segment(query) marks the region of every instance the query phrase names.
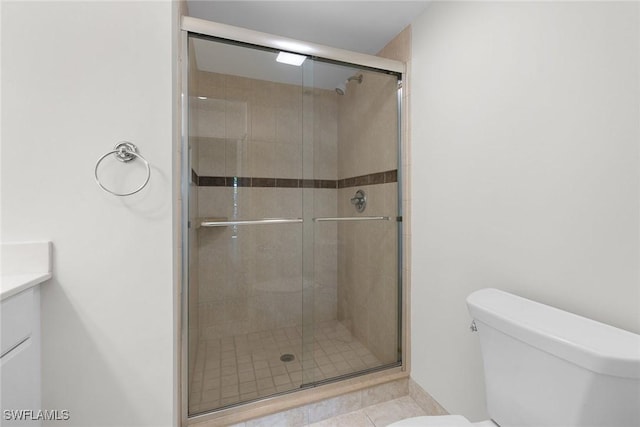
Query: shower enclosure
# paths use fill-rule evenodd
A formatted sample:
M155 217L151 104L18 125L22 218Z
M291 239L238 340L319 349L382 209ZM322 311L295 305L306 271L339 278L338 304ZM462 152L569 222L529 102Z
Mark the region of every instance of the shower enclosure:
M187 42L185 135L183 153L184 253L187 332L186 381L189 417L249 402L401 365L401 226L399 155L401 73L304 55L282 55L279 50L189 32Z

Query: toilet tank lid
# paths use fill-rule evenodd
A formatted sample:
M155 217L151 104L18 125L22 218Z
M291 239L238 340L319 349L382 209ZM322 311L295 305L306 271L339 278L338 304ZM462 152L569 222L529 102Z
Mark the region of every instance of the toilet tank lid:
M640 378L640 335L636 334L546 305L523 298L497 289L489 288L473 292L467 298L467 304L472 317L504 333L554 355L597 373L629 378Z

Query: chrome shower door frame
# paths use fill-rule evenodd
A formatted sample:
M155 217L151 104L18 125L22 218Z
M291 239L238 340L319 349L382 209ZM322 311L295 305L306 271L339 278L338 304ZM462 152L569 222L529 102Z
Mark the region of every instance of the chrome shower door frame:
M189 103L187 98L189 61L188 56L188 42L189 34L202 35L262 48L275 49L296 54L305 55L322 61L395 74L399 75L398 96L398 157L397 162L398 180L398 246L397 250L398 262L398 351L402 356L401 366L394 368L396 377L404 377L408 375L406 364L407 346L406 310L403 303L405 290L403 242L403 205L405 197L403 182L406 178L403 173L402 133L404 117L402 113L403 105L402 86L406 76L406 66L402 62L366 54L296 40L186 16L181 19L180 44L181 78L181 128L180 169L179 173L181 202L180 213L181 217L179 243L181 247L180 268L180 321L178 345L180 382L179 399L181 425L185 426L192 422L201 422L218 418L210 413L189 418L188 411L188 317L189 253L189 185L190 181L189 126ZM387 381L380 375L364 373L360 375L381 378L380 382ZM233 408L219 411L233 416ZM264 398L275 402L281 397ZM389 217L374 218L388 220ZM287 405L279 405L280 410Z

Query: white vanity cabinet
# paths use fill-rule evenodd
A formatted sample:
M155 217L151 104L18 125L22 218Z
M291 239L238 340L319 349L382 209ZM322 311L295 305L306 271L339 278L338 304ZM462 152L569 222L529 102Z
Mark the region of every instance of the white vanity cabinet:
M0 394L2 409L2 426L17 425L39 425L39 421L12 421L7 419L6 410L31 410L38 411L41 407L40 394L40 293L39 284L4 300L0 303L1 333L0 381L1 385Z
M51 246L49 242L35 242L37 243L2 244L2 268L0 294L0 403L1 407L0 426L40 426L43 421L37 417L41 407L41 358L40 287L42 283L51 278Z

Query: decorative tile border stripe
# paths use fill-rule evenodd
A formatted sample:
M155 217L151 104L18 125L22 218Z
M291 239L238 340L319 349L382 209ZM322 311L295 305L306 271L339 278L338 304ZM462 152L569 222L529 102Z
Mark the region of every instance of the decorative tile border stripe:
M364 175L348 178L338 180L337 183L338 184L337 188L345 188L357 186L361 186L379 184L390 183L397 182L397 170L391 170L389 171L381 172Z
M255 177L209 176L199 176L192 169L192 182L198 186L211 187L257 187L266 188L270 187L277 188L309 188L334 189L397 182L397 170L392 170L337 180L307 179L271 178Z

